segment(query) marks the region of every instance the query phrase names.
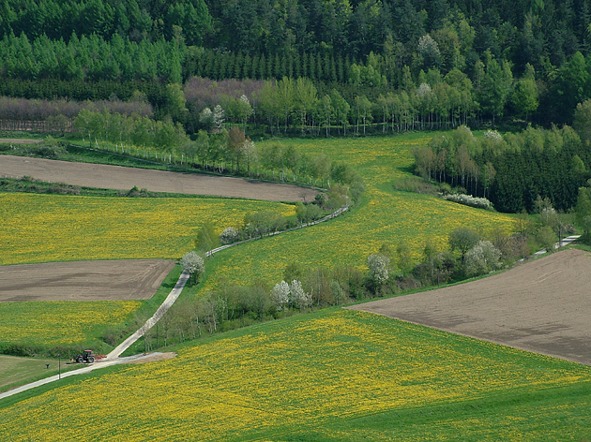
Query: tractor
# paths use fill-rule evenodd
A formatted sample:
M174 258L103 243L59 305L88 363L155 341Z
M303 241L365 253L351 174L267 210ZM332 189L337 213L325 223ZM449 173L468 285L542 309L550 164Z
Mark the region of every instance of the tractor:
M75 356L74 360L79 363L94 363L95 361L95 357L92 350L84 350L83 353L79 354Z

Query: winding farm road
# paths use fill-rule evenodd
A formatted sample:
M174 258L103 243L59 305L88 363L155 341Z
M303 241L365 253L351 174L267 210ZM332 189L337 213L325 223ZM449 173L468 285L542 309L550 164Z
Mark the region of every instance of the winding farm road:
M312 201L318 192L312 189L291 185L259 182L238 178L174 172L87 163L81 163L6 155L0 155L0 177L19 178L26 176L46 182L57 182L86 187L105 188L117 190L129 190L135 186L148 191L199 195L241 198L283 202Z
M106 358L79 369L67 372L60 376L65 377L88 373L95 370L123 363L138 362L143 359L152 357L155 354L139 355L123 358L119 357L157 323L176 301L180 295L190 275L184 271L180 276L175 286L164 301L159 307L151 318L148 319L144 325L125 340L108 354ZM57 374L16 388L0 394L0 400L37 387L58 381L60 378ZM319 220L285 231L273 233L267 236L273 236L287 232L313 226L327 221L339 216L348 211L349 207L345 206L338 209L334 212ZM225 249L258 239L259 238L231 244L220 247L207 252L207 256L210 256Z

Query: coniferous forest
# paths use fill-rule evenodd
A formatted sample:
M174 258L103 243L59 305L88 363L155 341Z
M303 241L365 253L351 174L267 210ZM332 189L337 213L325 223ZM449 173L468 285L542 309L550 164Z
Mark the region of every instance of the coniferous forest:
M64 101L106 100L116 104L106 109L121 107L122 102L136 103L157 119L170 119L190 135L222 124L235 124L256 134L277 135L336 136L446 129L459 127L524 129L530 124L549 129L554 125L573 124L577 107L591 97L591 0L497 0L486 2L479 0L257 0L249 1L181 0L177 1L149 0L1 0L0 5L0 96L10 104L13 119L32 119L29 107L62 109ZM469 185L463 182L467 175L439 167L438 177L429 165L424 175L472 188L475 193L499 196L502 209L516 211L531 207L538 194L552 199L556 191L523 184L529 195L513 195L515 186L506 185L510 200L503 197L500 178L489 188L481 173L489 163L510 174L511 169L478 147L467 151L468 158L477 164ZM572 138L551 150L570 167L575 161L579 170L558 194L569 194L588 178L589 166L584 149L590 137L584 134L581 140ZM510 165L518 142L512 139L496 148L506 151L502 158ZM585 106L579 109L579 127L586 127ZM564 202L553 201L558 207L572 207L574 195ZM563 177L567 175L559 168L552 173Z
M546 124L571 121L576 104L591 96L589 58L591 6L588 0L471 1L347 0L224 1L186 0L170 2L147 0L27 0L23 1L3 0L0 4L0 71L3 95L42 98L66 97L74 99L129 98L135 89L144 91L156 107L165 99L161 84L183 82L195 76L216 80L237 79L275 80L304 77L312 80L321 98L334 89L356 108L355 96L364 96L378 108L406 104L413 116L411 124L432 125L473 116L491 121L511 116ZM382 120L385 112L373 111L372 121ZM100 86L88 88L87 81Z

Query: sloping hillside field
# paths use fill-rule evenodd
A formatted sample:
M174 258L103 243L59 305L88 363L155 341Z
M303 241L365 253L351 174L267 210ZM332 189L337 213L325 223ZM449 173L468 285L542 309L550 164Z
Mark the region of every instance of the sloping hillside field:
M0 266L0 302L7 301L65 301L130 300L149 299L156 291L166 276L174 266L174 261L158 260L123 260L119 261L83 261L67 263L52 263L6 266Z
M591 371L589 367L447 333L362 312L332 310L273 322L226 334L201 344L179 349L179 357L166 361L131 366L63 386L5 407L0 401L0 434L11 434L11 440L61 440L92 428L93 438L101 440L212 440L229 441L260 440L516 440L582 440L589 436L591 417Z
M561 357L591 365L591 254L580 250L568 250L545 257L534 262L518 266L506 272L473 282L432 291L357 305L351 308L401 319L475 337L506 344L519 348Z
M389 245L393 251L400 242L407 243L417 262L427 241L442 250L447 247L447 238L450 232L459 227L470 227L486 235L496 230L510 232L514 225L514 218L508 215L476 209L442 200L433 196L394 190L393 182L398 178L411 175L409 171L413 163L412 148L427 144L433 135L424 133L392 137L383 137L356 139L329 139L317 140L301 139L280 140L279 144L292 145L300 151L312 156L323 154L345 164L350 165L365 179L366 191L363 200L352 212L329 223L249 244L217 254L208 265L209 273L206 288L223 283L243 283L254 280L253 275L278 282L282 279L283 271L289 263L299 263L307 267L346 265L364 268L368 256L378 251L383 244ZM278 143L274 141L265 141L261 145Z
M252 181L236 178L180 173L96 164L76 163L54 160L3 155L0 159L0 176L12 178L27 176L47 182L59 182L81 186L123 190L128 190L135 186L155 192L161 192L241 198L275 201L311 201L317 193L316 191L291 185L273 184Z
M0 237L0 265L55 261L65 261L107 259L153 258L168 258L177 259L194 247L194 241L201 227L208 223L212 223L220 234L226 225L242 225L245 214L265 210L271 210L284 215L295 214L294 206L275 202L211 198L131 198L20 194L0 194L0 205L3 215Z

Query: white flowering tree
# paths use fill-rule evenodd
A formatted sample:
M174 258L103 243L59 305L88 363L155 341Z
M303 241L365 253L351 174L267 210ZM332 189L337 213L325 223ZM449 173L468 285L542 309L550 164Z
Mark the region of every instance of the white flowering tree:
M220 242L225 245L227 244L231 244L239 240L239 233L237 229L233 227L229 227L224 229L220 235Z
M374 285L376 294L379 294L382 286L386 283L389 278L389 273L390 259L386 256L382 254L378 253L379 254L373 254L368 257L367 263L370 273L370 277Z
M238 118L240 119L243 125L243 130L247 129L246 128L246 123L248 119L253 113L253 109L251 103L246 95L241 95L240 99L238 100L237 113Z
M206 130L210 130L213 125L213 114L212 110L208 107L206 107L200 112L199 116L199 120L200 124L204 126Z
M501 252L489 241L481 240L465 254L464 262L466 274L469 276L475 276L485 274L497 269L500 267Z
M428 33L419 38L418 45L418 53L422 56L425 66L428 67L433 66L439 64L441 58L441 54L439 49L438 44Z
M295 308L302 309L309 308L312 304L312 297L310 293L306 293L303 288L301 282L298 280L293 280L289 286L290 292L289 296L290 302Z
M287 282L283 281L275 285L271 291L271 299L278 311L282 310L289 305L290 297L290 288Z
M214 108L213 113L213 127L216 132L221 132L225 118L225 112L221 106L217 104Z
M190 280L192 283L196 283L199 277L203 272L205 268L204 259L194 251L192 251L187 253L181 258L180 263L184 271L188 272L190 275Z

